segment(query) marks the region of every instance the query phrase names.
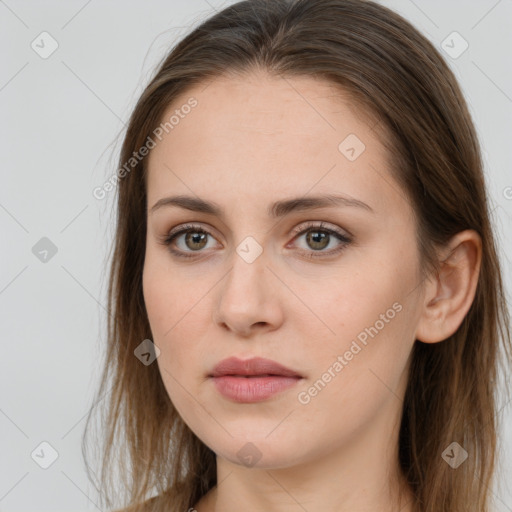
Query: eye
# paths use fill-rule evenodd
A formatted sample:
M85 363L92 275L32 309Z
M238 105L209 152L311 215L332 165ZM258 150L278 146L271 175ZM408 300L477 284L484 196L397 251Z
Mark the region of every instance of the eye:
M171 231L167 237L163 241L164 244L168 246L171 253L177 256L187 258L195 257L195 253L200 252L207 246L208 238L213 236L201 227L196 225L184 225L177 231ZM174 249L172 245L177 239L178 250ZM183 242L181 248L180 246L179 241Z
M303 256L309 259L317 258L332 257L340 252L352 242L352 238L341 231L337 228L329 228L325 227L325 223L321 222L320 224L309 223L301 225L294 230L297 235L294 239L298 239L305 235L306 250L301 251ZM333 241L338 243L333 249L327 251L323 250L328 247Z
M316 224L310 223L300 225L292 231L295 235L294 240L298 239L305 235L305 242L308 247L300 251L303 256L309 259L326 257L330 257L337 254L352 242L352 238L336 228L327 228L324 223ZM191 258L198 256L208 245L208 238L213 236L208 231L204 230L201 226L188 224L179 227L180 229L171 231L162 242L164 245L168 246L170 252L178 257ZM335 248L328 251L324 250L333 242L339 242ZM179 248L175 249L173 245Z

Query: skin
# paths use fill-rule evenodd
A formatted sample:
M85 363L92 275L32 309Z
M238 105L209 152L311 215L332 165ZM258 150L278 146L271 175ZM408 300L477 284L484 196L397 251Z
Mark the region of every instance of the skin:
M342 94L327 83L307 77L275 78L260 70L243 77L223 77L189 90L166 111L165 120L192 95L199 104L151 150L148 163L148 225L143 290L154 342L161 351L157 363L170 398L188 427L217 454L217 485L194 506L198 512L223 511L412 511L410 491L399 478L397 459L398 432L411 352L415 339L428 343L443 341L458 328L473 301L481 255L480 240L474 231L462 231L438 254L445 262L439 276L421 282L414 213L409 201L389 172L389 156L368 119ZM259 403L237 404L220 395L207 375L220 360L233 355L243 359L261 355L297 371L304 377L294 387ZM273 201L328 193L343 194L367 203L371 209L342 206L290 213L280 219L268 217L267 208ZM335 376L306 404L300 402L297 395L310 389L364 329L374 325L396 303L402 307ZM184 194L215 202L226 211L223 217L167 206L151 212L151 207L164 196ZM172 247L195 255L190 260L174 256L162 241L171 229L190 222L208 231L207 245L199 250L181 234ZM328 243L313 246L306 235L317 233L321 221L354 237L339 253L321 257L344 244L331 235ZM353 162L347 159L337 147L349 134L355 134L367 147ZM235 250L250 235L264 251L250 264ZM236 453L250 441L256 448L253 466L244 465ZM292 231L308 222L316 225L301 235ZM401 509L394 503L401 493Z

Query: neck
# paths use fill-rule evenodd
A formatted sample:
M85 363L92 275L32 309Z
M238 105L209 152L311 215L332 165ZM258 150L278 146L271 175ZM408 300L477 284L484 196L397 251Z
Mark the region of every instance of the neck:
M217 456L217 486L204 496L196 506L197 512L232 512L242 510L249 512L296 512L302 510L311 511L315 510L343 512L368 512L377 510L381 512L412 512L412 492L405 484L398 467L398 448L399 415L395 415L392 422L387 415L375 419L365 431L358 431L340 447L332 446L328 453L317 453L315 457L288 467L270 468L245 467Z

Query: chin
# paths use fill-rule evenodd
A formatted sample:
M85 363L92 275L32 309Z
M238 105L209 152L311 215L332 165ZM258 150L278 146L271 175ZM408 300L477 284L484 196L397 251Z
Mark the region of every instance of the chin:
M259 437L255 437L250 441L245 435L243 438L230 438L229 445L220 447L210 446L217 455L233 464L250 469L273 469L288 468L300 463L303 458L303 454L297 453L296 447L282 443L280 439L272 440L266 438L267 434L263 434Z

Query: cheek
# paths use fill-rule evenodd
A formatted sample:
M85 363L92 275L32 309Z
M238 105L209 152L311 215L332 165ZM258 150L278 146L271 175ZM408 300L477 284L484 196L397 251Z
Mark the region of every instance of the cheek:
M186 323L186 311L190 308L186 308L183 295L177 294L177 278L170 276L168 271L163 269L149 256L145 262L143 274L143 291L147 314L152 334L152 340L159 349L160 353L156 361L169 398L178 412L186 422L191 421L190 414L190 404L182 387L188 388L186 374L181 370L186 366L185 362L191 358L190 350L195 346L191 343L182 343L178 340L187 340Z
M393 392L399 395L398 389L414 342L414 328L416 317L414 294L409 294L414 278L414 269L394 269L390 262L385 269L378 266L369 266L368 271L346 277L325 303L320 315L334 332L330 332L328 336L321 335L302 337L307 346L309 377L302 404L307 401L319 411L333 403L339 404L340 415L349 410L354 417L368 415L386 398L393 398ZM309 327L302 331L313 333L313 328Z
M194 299L193 295L194 287L187 284L178 271L170 266L170 257L166 251L149 244L147 248L142 278L144 299L150 324L155 337L161 336L171 329L186 313L192 306Z
M159 348L161 353L158 359L159 365L162 361L171 371L171 360L168 356L169 349L176 332L180 327L180 319L184 317L185 313L183 302L183 296L177 293L178 282L152 255L147 255L143 273L143 292L145 305L154 342Z
M162 370L162 376L166 385L172 384L170 374L181 381L186 377L185 368L190 365L190 360L197 360L199 347L195 341L199 335L195 332L206 301L200 299L205 293L201 286L195 286L175 272L170 272L164 262L150 256L146 260L143 275L143 290L146 309L154 343L161 350L157 361Z
M168 303L170 299L175 295L167 285L167 279L164 272L158 270L158 267L152 263L151 259L146 259L143 274L143 292L146 309L150 325L154 336L158 337L162 331L164 322L170 320L166 313L170 308L175 306Z
M361 429L377 420L383 410L391 410L396 406L401 396L411 345L407 341L407 327L404 323L405 308L403 309L377 333L372 329L365 330L354 326L352 332L363 333L367 336L354 336L342 337L327 350L311 352L314 367L310 373L307 384L302 390L301 396L297 398L303 413L304 417L316 418L321 422L329 418L323 431L328 438L346 441L357 434ZM365 339L364 343L359 339Z
M304 336L302 342L307 346L310 353L322 359L343 353L350 348L352 340L359 340L362 345L375 333L375 326L377 322L378 339L388 331L398 315L392 305L401 299L400 289L391 278L387 279L375 272L361 272L357 271L326 280L324 288L318 288L318 279L313 287L308 282L299 293L307 299L306 303L316 315L304 314L299 306L295 313L290 312L296 322L303 323L299 331L311 333L307 336ZM384 314L384 320L380 319ZM338 282L338 286L333 285Z
M302 315L304 323L308 318L309 330L317 329L319 335L324 336L328 345L341 347L344 341L349 340L371 326L396 302L401 302L413 285L415 270L402 260L409 260L407 253L401 252L391 243L375 242L375 248L347 250L346 255L341 258L339 265L327 266L310 274L303 272L298 280L294 281L294 291L303 301L313 315L304 310L304 305L297 305L297 311L302 309L306 314Z

